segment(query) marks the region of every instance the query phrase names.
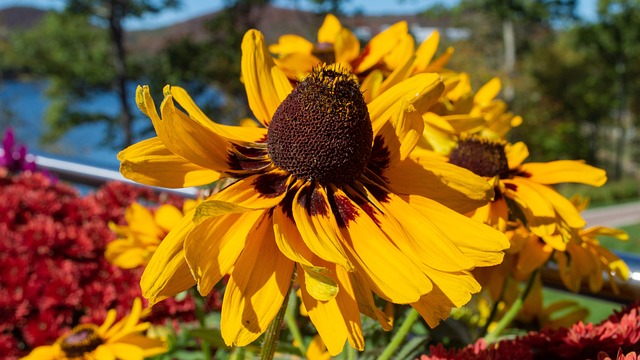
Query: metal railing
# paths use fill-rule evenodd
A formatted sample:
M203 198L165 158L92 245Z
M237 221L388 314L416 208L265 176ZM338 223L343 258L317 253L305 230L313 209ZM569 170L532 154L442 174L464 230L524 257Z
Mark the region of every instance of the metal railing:
M57 159L52 157L37 155L35 162L40 169L44 169L57 176L62 180L73 183L97 187L109 181L120 181L139 186L144 186L124 178L118 171ZM619 292L615 293L610 285L606 280L601 291L593 294L588 288L588 284L584 284L579 294L590 297L597 298L619 303L630 303L640 299L640 256L635 254L615 252L628 265L631 272L629 280L623 283L617 282ZM541 273L544 285L550 288L567 291L562 282L556 266L552 264L542 269ZM151 187L158 190L175 193L186 197L193 198L197 196L197 188L174 189L158 188ZM588 209L584 214L586 218L591 218L590 214Z

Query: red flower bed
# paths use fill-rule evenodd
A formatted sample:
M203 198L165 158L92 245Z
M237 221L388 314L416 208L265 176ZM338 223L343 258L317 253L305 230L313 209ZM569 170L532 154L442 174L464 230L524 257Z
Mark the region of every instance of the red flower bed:
M39 173L26 172L18 175L0 178L0 275L0 353L9 359L24 355L33 347L51 343L67 330L81 322L102 323L109 308L117 309L119 314L127 313L135 297L141 297L139 281L143 269L123 270L109 264L104 257L105 245L116 237L107 226L109 220L123 225L125 208L135 201L151 204L168 203L181 207L182 200L176 196L158 195L149 189L118 183L107 184L90 195L82 196L73 188L64 184L51 182L46 176ZM193 320L194 300L188 296L184 301L178 302L170 299L157 305L148 320L162 324L166 319Z

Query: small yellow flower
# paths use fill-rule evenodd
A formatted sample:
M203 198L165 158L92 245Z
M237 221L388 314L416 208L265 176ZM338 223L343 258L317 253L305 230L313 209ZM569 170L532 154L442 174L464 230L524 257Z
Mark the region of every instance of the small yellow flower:
M183 217L183 212L172 205L164 204L153 212L139 203L134 203L126 209L125 218L127 225L120 226L110 222L109 226L117 235L117 239L107 244L105 255L107 261L121 268L130 269L146 265L159 244L169 231L178 224ZM192 200L187 200L184 205L185 210L195 207L196 202Z
M115 359L128 360L136 360L165 353L168 349L164 340L148 338L144 333L151 324L147 322L139 323L140 318L143 313L140 299L135 298L131 313L116 323L116 310L108 310L107 317L101 326L90 324L82 324L75 327L67 334L59 338L53 345L41 346L36 348L21 360L111 360Z

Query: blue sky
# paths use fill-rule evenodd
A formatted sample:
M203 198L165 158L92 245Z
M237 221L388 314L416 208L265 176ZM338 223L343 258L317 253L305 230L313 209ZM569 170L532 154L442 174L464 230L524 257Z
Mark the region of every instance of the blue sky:
M176 22L184 20L219 9L223 6L223 0L183 0L181 8L164 12L127 24L127 28L131 30L164 26ZM451 3L451 1L435 0L347 0L344 8L349 13L360 9L369 14L411 14L423 10L436 3ZM0 8L11 6L35 6L43 8L58 7L65 2L61 0L0 0ZM578 14L588 19L594 17L597 0L578 0ZM275 0L275 4L285 7L295 7L303 9L311 9L309 1L301 0Z

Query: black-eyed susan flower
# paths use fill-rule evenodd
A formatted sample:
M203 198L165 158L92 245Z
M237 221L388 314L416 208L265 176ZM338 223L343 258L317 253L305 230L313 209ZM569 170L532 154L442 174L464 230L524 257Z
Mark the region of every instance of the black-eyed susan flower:
M206 295L225 274L230 274L224 297L221 318L221 331L227 345L245 346L264 332L285 299L292 277L296 273L304 306L331 354L339 353L347 339L353 348L364 349L360 313L371 316L388 328L390 320L375 306L373 293L390 302L414 305L432 327L448 315L451 308L462 306L480 287L469 271L478 266L491 266L500 262L508 242L502 233L459 214L484 204L493 196L490 184L469 171L435 158L413 155L414 146L422 131L422 121L416 110L436 101L443 88L436 74L420 74L393 87L367 105L354 76L338 67L319 66L294 88L270 57L261 33L252 29L244 37L242 47L242 74L251 109L264 128L223 126L208 119L181 87L166 87L159 115L147 87L138 88L137 105L152 120L157 136L124 149L119 155L123 176L149 185L179 187L208 184L220 178L233 178L237 181L206 199L171 231L161 243L146 268L141 281L143 293L153 304L197 284L199 292Z
M172 228L177 225L184 215L181 210L170 204L165 204L153 211L138 203L134 203L126 209L125 214L126 225L117 225L111 222L109 226L117 235L116 239L107 244L104 257L111 263L121 268L130 269L146 265L161 241ZM184 205L185 212L196 206L196 200L187 200Z
M108 312L104 323L100 326L92 324L82 324L75 327L68 333L62 336L52 345L41 346L36 348L22 360L110 360L114 359L131 360L137 360L165 353L168 349L165 341L160 339L146 337L145 332L151 324L147 322L138 322L143 312L140 299L136 298L134 302L131 313L116 323L116 311L112 309Z

